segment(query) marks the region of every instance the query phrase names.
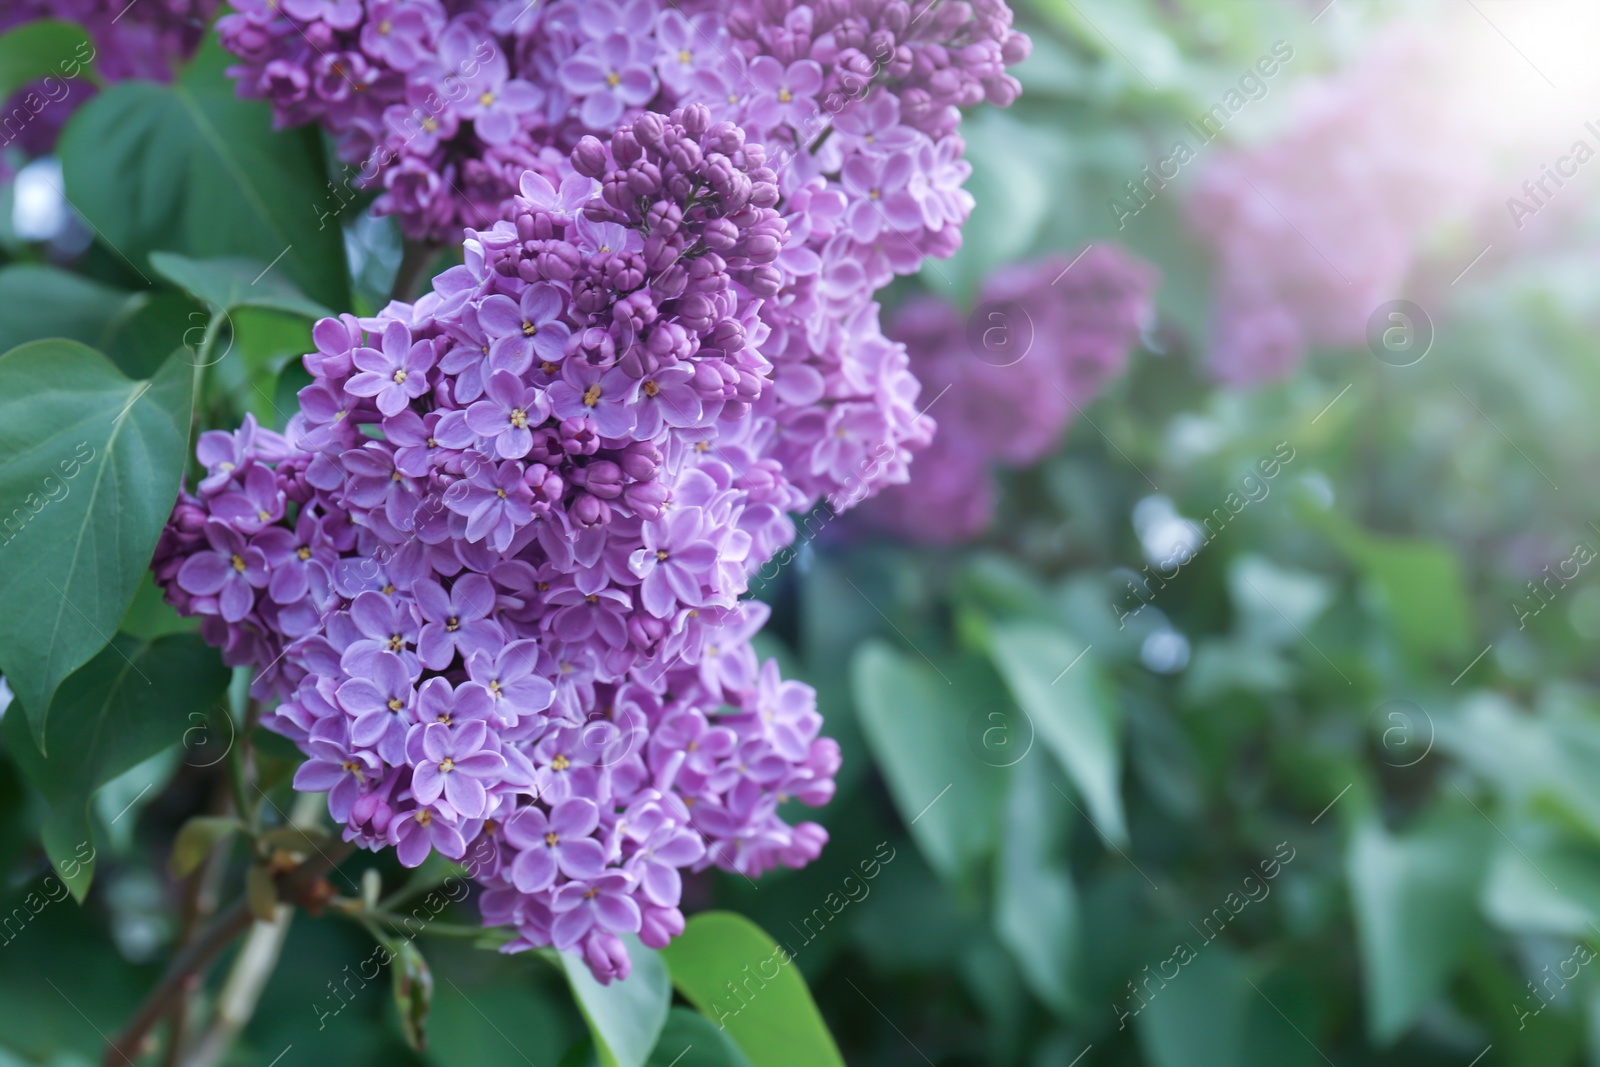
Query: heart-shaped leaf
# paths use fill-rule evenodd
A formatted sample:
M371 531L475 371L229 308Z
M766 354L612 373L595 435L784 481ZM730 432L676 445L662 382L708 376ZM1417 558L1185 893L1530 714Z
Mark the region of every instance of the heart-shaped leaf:
M45 340L23 345L0 357L0 634L0 666L31 724L35 741L47 752L46 721L57 685L107 644L132 600L177 493L187 454L194 373L182 353L172 356L150 381L126 379L103 355L73 340Z
M147 643L121 634L94 659L62 684L49 727L52 755L46 759L33 744L25 719L13 712L0 721L8 753L50 807L41 833L47 854L77 899L83 899L93 873L94 842L86 808L100 786L164 749L177 744L225 693L230 676L217 653L195 635L168 635Z
M755 923L732 912L706 912L691 919L683 934L663 950L675 986L700 1012L728 1032L753 1067L843 1067L844 1062L791 956Z

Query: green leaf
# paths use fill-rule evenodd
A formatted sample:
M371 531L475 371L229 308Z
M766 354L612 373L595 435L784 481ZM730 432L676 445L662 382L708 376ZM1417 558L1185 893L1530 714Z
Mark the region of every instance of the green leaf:
M724 1030L719 1029L697 1012L681 1007L672 1007L655 1049L647 1063L647 1067L753 1067Z
M194 816L187 820L176 835L167 868L174 877L184 878L197 869L217 843L237 832L243 827L240 821L232 816Z
M181 354L172 356L153 379L141 383L126 378L100 354L74 341L46 340L24 345L0 356L0 555L0 667L25 711L36 741L44 751L46 719L58 684L105 646L132 600L175 499L187 455L194 370Z
M147 643L119 634L107 648L62 684L49 727L53 755L47 760L34 745L24 718L12 712L0 721L7 748L31 785L42 794L49 808L42 831L46 853L77 899L82 900L92 878L94 845L86 808L98 788L156 753L179 743L186 729L225 694L230 675L215 652L194 635L171 635Z
M0 36L0 100L6 99L23 86L50 76L65 81L75 78L96 53L84 29L75 23L48 19L41 19L19 25ZM68 85L66 95L55 99L41 96L44 106L63 102L75 90L81 94L86 89ZM24 100L20 106L32 109Z
M1035 623L1009 623L993 626L989 652L1002 677L1043 741L1056 756L1085 799L1093 825L1105 840L1122 845L1128 840L1121 796L1120 712L1094 658L1084 646L1062 631Z
M195 355L188 357L192 363L196 361L210 316L197 302L187 295L173 291L152 291L136 294L123 314L112 324L99 348L128 376L141 378L151 376L180 347Z
M684 933L663 950L675 988L705 1016L724 1028L754 1067L843 1067L843 1060L791 956L754 922L732 912L705 912L689 920ZM730 982L738 992L728 992Z
M1141 1048L1152 1067L1237 1067L1246 1061L1240 1058L1245 1022L1253 994L1239 960L1223 945L1187 941L1136 974L1134 979L1117 991L1117 1001L1113 1005L1121 1029L1131 1019L1135 1023Z
M666 967L659 954L645 947L633 935L624 938L632 961L632 971L627 979L603 985L597 981L581 958L569 952L558 953L561 966L593 1037L603 1067L644 1067L666 1020L671 997L671 988Z
M101 345L113 326L128 309L134 295L52 266L33 264L13 264L0 269L0 305L6 312L0 319L0 351L5 351L27 342L52 337L68 338L92 345ZM163 353L163 358L171 352L172 344Z
M1316 1004L1294 996L1295 990L1270 974L1255 973L1224 944L1191 937L1141 969L1130 984L1122 987L1113 1009L1122 1023L1124 1011L1132 1015L1146 1060L1154 1067L1236 1067L1243 1064L1269 1064L1273 1067L1319 1067L1329 1062L1317 1046Z
M1460 561L1450 547L1439 542L1388 537L1367 533L1333 510L1317 510L1307 507L1301 512L1359 567L1377 591L1393 625L1396 638L1404 648L1418 656L1456 656L1468 651L1472 636L1472 612Z
M935 673L932 667L872 640L854 656L851 672L854 695L863 731L903 819L930 865L945 879L959 880L993 849L1004 786L1002 770L983 763L968 743L969 726L982 723L986 702ZM940 670L946 675L964 674L953 661L946 660Z
M326 184L320 141L315 126L274 132L268 104L237 99L224 69L231 60L212 35L173 85L131 80L113 85L79 110L65 128L58 146L68 197L95 228L103 242L142 271L148 253L161 248L194 257L241 256L272 264L313 300L332 307L349 306L341 227L318 215Z
M1475 814L1467 813L1457 818L1435 820L1402 837L1391 836L1377 821L1365 824L1351 840L1346 862L1361 956L1368 1031L1375 1042L1388 1045L1401 1035L1444 988L1479 927L1477 901L1484 868L1484 834L1490 828Z
M294 285L270 270L264 262L238 257L227 257L199 260L168 252L150 253L150 264L158 274L211 307L214 313L224 313L240 307L253 307L282 311L315 319L330 316L334 313L304 296Z
M1074 1007L1070 964L1078 955L1079 936L1077 895L1066 858L1067 809L1049 779L1049 769L1045 760L1023 760L1016 768L996 870L995 926L999 937L1018 962L1027 984L1041 1001L1063 1016Z

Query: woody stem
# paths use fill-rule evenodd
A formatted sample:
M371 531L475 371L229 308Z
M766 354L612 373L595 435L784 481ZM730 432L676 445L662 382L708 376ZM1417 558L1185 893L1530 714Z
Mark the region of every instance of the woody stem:
M132 1064L151 1028L170 1011L174 1000L193 984L197 984L216 957L254 922L247 899L241 898L229 906L198 936L174 958L165 975L147 997L126 1027L109 1041L103 1060L104 1067L121 1067ZM320 853L307 859L279 880L279 898L297 902L333 866L354 848L346 843L328 856Z

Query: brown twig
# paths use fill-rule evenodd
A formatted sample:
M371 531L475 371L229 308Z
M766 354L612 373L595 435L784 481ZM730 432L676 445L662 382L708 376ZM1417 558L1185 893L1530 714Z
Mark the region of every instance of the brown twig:
M172 1010L174 1000L184 992L189 982L198 982L217 955L254 922L247 899L239 899L223 911L209 926L175 957L163 978L151 992L124 1030L109 1041L103 1060L104 1067L131 1065L150 1029ZM293 902L302 900L323 874L352 850L353 846L345 845L329 856L317 855L309 858L278 880L280 901Z

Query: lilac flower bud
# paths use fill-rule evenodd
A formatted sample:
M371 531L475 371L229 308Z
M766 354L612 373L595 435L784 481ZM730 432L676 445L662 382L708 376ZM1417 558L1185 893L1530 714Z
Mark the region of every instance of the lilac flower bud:
M701 144L709 159L713 156L731 157L742 149L745 143L745 134L741 128L731 122L721 121L710 126L701 138Z
M623 483L623 472L621 467L608 460L595 460L578 470L579 477L575 479L576 483L594 495L605 500L612 500L621 495Z
M593 527L605 524L610 520L611 510L605 502L589 492L579 491L574 498L570 513L574 521L581 527Z
M658 481L629 484L623 492L623 498L627 506L643 517L650 519L659 518L664 512L670 493L667 487Z
M570 158L573 166L578 173L590 178L599 179L607 168L607 154L604 145L596 138L591 135L584 135L571 152Z
M661 452L653 445L647 442L634 442L620 453L619 460L622 469L628 477L637 482L646 482L654 479L661 466L663 459Z
M659 145L664 134L665 126L662 117L658 114L647 112L634 121L632 128L632 134L639 144L648 147L655 147Z
M639 141L635 136L632 127L625 126L618 129L612 136L610 145L612 155L619 167L628 168L643 156L643 149Z
M702 238L707 246L716 252L728 252L736 246L739 238L739 229L728 219L711 219L705 225L702 232Z
M659 949L664 948L675 938L682 934L686 925L682 911L675 907L669 908L648 907L643 909L639 939L648 947Z
M763 265L748 269L741 280L753 295L764 298L776 295L784 283L782 273L772 266Z
M684 292L688 279L688 270L680 263L674 263L650 281L651 296L658 301L671 301Z
M711 125L711 112L703 103L695 102L674 113L674 121L682 125L686 134L691 137L699 138Z

